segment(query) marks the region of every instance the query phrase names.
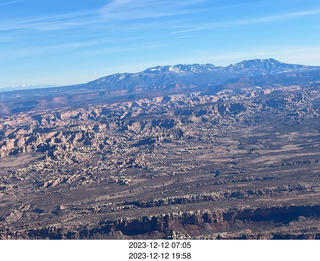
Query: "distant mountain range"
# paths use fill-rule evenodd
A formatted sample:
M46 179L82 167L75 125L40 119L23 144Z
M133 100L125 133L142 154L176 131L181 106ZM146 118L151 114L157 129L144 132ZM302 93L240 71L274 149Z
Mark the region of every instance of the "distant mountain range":
M20 90L38 89L44 88L59 87L56 85L20 85L22 86L8 87L4 87L0 88L0 92L6 92Z
M175 93L197 91L203 94L212 94L224 89L239 90L246 87L253 87L258 86L262 88L273 86L286 85L308 85L320 81L320 66L310 66L290 64L283 63L274 59L255 59L253 60L247 60L224 67L210 64L181 64L173 66L157 66L138 73L120 73L111 75L83 84L68 86L21 90L0 93L0 110L8 112L18 112L22 110L41 109L68 105L66 106L79 105L89 102L99 102L117 98L131 99L135 96L169 95Z
M157 66L138 73L124 73L107 76L80 86L90 89L123 90L133 91L142 89L149 90L157 86L167 87L178 84L186 85L207 86L211 86L220 85L232 80L244 77L255 77L285 73L302 73L319 71L320 67L288 64L280 62L274 59L256 59L254 60L246 60L239 63L229 65L225 67L217 66L210 64L193 64L189 65L185 64L181 64L173 66Z

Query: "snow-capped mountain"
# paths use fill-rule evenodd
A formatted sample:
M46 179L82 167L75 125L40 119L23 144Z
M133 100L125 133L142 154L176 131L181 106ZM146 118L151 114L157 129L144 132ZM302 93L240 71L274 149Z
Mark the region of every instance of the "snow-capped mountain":
M255 77L285 73L298 73L316 71L320 70L320 67L289 64L283 63L274 59L256 59L252 60L247 60L224 67L218 66L211 64L181 64L173 66L159 66L150 68L138 73L121 73L110 75L80 86L92 89L123 90L133 91L137 89L153 89L156 87L165 87L178 84L185 85L207 86L218 85L242 77Z
M233 72L233 73L237 72L243 74L247 73L251 76L255 76L273 74L288 72L295 72L295 73L304 71L313 70L319 69L319 67L314 66L310 66L291 64L283 63L274 59L270 58L271 59L263 59L245 60L239 63L229 65L225 69L229 72Z
M180 64L173 66L156 66L137 73L119 73L111 75L83 84L70 86L24 90L13 90L10 92L0 92L0 102L22 95L25 97L33 97L38 100L41 97L64 95L67 93L72 96L77 94L84 95L94 92L99 92L102 97L113 97L117 95L122 95L160 91L178 92L182 89L186 91L197 88L198 91L209 89L214 92L231 84L233 89L237 89L237 82L241 81L241 86L246 85L250 85L269 86L275 84L307 84L311 81L315 82L320 80L320 66L308 66L283 63L274 59L255 59L253 60L247 60L224 67L211 64Z
M143 72L146 73L190 73L188 72L194 73L198 73L212 71L218 68L223 68L221 67L217 67L211 64L185 64L177 64L179 65L171 66L159 66L151 68L148 69Z
M116 99L120 99L132 100L136 97L148 97L165 96L171 94L196 92L200 95L215 94L222 90L231 90L244 92L248 89L257 88L277 88L283 86L295 85L296 86L318 88L320 80L320 67L288 64L272 59L256 59L254 60L244 61L224 67L207 64L181 64L173 66L157 66L138 73L119 73L107 76L88 83L77 85L60 87L22 90L14 90L7 92L0 92L0 113L25 111L32 110L37 110L62 106L79 106L83 104L105 102Z

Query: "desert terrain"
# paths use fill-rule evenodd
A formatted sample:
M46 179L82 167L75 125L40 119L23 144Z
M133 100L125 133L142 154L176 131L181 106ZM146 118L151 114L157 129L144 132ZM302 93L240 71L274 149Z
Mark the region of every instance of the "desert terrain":
M145 71L144 86L137 80L131 85L122 82L126 76L132 84L132 75L115 75L122 85L103 81L91 83L85 86L76 86L29 91L0 93L0 238L5 239L316 239L320 237L320 68L291 66L269 60L264 61L247 61L226 69L211 67L187 75L187 80L180 74L175 78L173 72L164 71L168 81L174 84L152 82L145 79L154 75L156 70ZM222 72L233 77L222 78Z

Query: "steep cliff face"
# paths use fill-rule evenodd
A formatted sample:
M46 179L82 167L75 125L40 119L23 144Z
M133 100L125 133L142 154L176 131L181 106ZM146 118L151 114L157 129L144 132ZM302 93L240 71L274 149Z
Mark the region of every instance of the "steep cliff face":
M318 224L320 217L320 205L314 206L282 206L267 208L247 208L235 210L193 211L186 213L179 212L152 216L145 216L138 219L124 218L114 221L101 221L97 224L92 224L84 226L70 226L58 225L33 229L24 228L14 232L2 229L0 235L1 239L13 239L17 238L34 239L123 239L153 238L156 239L162 238L173 239L320 239L320 232L318 232ZM303 228L300 232L299 227Z
M109 222L105 225L101 226L97 235L94 229L89 232L88 237L101 237L101 231L105 231L105 238L142 238L146 237L179 239L196 238L212 238L217 239L230 238L254 238L258 239L262 237L271 239L284 238L320 238L320 233L313 226L313 231L306 231L298 236L297 230L293 233L288 229L290 222L300 223L307 222L316 225L320 217L320 206L288 206L286 207L281 207L246 209L223 211L223 210L211 212L209 211L194 211L186 213L173 213L159 216L147 217L131 220L124 219L113 222ZM285 230L272 230L275 225ZM291 223L292 227L298 224Z

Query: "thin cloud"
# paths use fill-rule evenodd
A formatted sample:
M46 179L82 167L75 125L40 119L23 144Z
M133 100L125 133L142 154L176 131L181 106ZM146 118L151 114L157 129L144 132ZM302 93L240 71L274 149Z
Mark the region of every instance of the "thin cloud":
M193 5L198 4L208 1L206 0L194 0L184 1L180 0L174 1L158 1L152 0L148 1L140 0L114 0L101 8L99 12L102 17L107 20L132 20L136 19L157 18L175 16L196 12L196 10L191 10L187 8Z
M271 22L284 20L293 18L320 14L320 9L316 9L318 10L311 10L299 12L287 13L279 15L273 16L268 16L259 18L249 19L239 20L227 22L220 22L205 24L194 25L184 30L180 30L171 32L175 34L191 32L208 30L216 28L231 27L237 26L248 25L258 24Z
M2 62L14 59L19 59L23 58L30 57L40 56L44 54L68 54L76 52L82 55L93 55L111 53L118 53L144 49L153 49L164 45L162 44L152 42L148 42L148 37L129 37L122 41L126 42L130 42L132 46L128 47L119 47L117 44L120 39L108 38L98 38L87 41L74 42L45 46L23 47L23 48L8 50L6 52L0 53L0 59ZM143 40L143 43L139 42L139 44L136 43L137 40ZM93 49L87 49L94 46L96 47Z
M114 47L98 48L85 51L81 52L82 55L91 55L89 56L96 55L112 54L119 53L124 53L133 51L150 49L150 50L169 45L166 43L161 43L163 44L157 43L145 43L141 44L137 44L129 47Z
M0 25L0 31L4 31L21 30L25 29L42 30L62 29L73 26L86 23L92 22L92 21L96 14L96 10L89 10L84 12L76 12L64 14L55 15L43 17L39 17L30 19L18 19L13 21L9 21Z
M18 3L25 1L23 0L15 0L13 1L9 1L0 3L0 6L6 6Z
M194 0L186 1L178 0L173 2L165 0L161 1L149 0L151 1L137 0L115 0L98 9L89 10L82 12L75 12L43 17L38 17L30 19L19 19L3 21L0 26L0 31L29 30L48 31L69 29L86 26L95 25L103 25L105 26L119 22L125 22L143 19L157 18L170 17L197 12L196 8L191 9L188 7L207 1L205 0Z

